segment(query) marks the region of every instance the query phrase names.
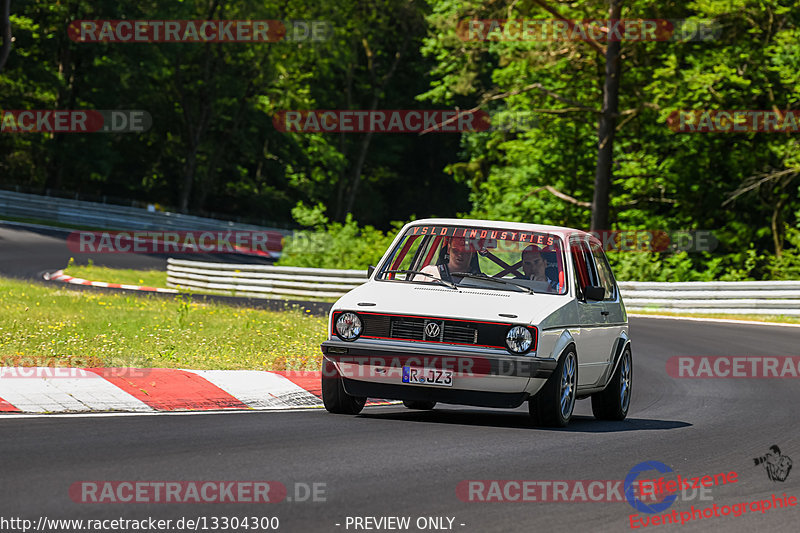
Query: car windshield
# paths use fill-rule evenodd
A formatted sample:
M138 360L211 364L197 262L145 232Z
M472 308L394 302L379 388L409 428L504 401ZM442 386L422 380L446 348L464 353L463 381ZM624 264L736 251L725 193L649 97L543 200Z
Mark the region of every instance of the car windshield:
M493 290L558 294L566 294L563 248L560 236L551 233L465 226L441 225L411 226L394 247L375 279L395 282L436 283L454 288L483 288Z

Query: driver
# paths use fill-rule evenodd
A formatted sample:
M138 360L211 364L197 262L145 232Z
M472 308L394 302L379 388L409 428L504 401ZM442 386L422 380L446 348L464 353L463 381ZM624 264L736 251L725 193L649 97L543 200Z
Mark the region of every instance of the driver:
M423 268L422 272L428 273L437 278L449 281L460 282L461 278L457 275L455 281L450 273L457 272L467 272L475 274L481 274L474 245L464 238L449 238L441 250L445 253L440 255L440 259L436 265L429 265ZM429 282L432 278L427 278Z
M547 282L550 288L554 291L558 291L558 283L546 276L547 261L542 255L540 249L533 245L529 245L522 251L522 266L524 274L524 279Z

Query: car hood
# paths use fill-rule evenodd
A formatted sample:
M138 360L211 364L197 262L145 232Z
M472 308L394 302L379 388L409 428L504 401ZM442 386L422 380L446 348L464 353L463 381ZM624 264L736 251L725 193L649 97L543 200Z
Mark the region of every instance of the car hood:
M570 295L530 294L513 290L491 290L463 287L456 290L436 284L370 281L347 293L334 304L333 310L343 309L366 312L416 315L463 319L521 323L544 326L576 323L571 315L576 311ZM501 315L517 315L517 319Z

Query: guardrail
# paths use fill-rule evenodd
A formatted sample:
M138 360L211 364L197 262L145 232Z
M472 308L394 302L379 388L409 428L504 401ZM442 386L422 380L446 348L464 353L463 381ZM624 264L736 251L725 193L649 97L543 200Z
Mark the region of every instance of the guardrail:
M167 268L167 286L172 287L199 289L222 293L253 297L278 298L286 296L300 296L316 298L329 298L338 297L366 282L367 270L324 269L263 265L233 264L202 262L169 258Z
M293 233L285 229L272 228L170 212L152 211L141 208L55 197L0 190L0 214L15 217L51 220L62 223L101 229L134 230L209 230L214 231L237 230L274 231L286 235Z
M738 282L622 282L618 284L628 311L664 311L680 313L777 315L800 316L800 281L742 281Z
M627 311L661 311L682 313L787 315L800 316L800 281L771 281L767 282L683 282L679 283L641 282L618 282ZM267 297L299 296L329 298L338 297L365 282L367 274L365 270L346 270L215 263L170 259L167 266L168 286L208 290L216 292L233 293L244 296Z

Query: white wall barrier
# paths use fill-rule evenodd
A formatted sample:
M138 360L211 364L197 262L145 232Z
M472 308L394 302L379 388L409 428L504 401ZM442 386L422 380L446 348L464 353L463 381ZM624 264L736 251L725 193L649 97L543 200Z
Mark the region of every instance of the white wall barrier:
M662 311L678 313L783 315L800 316L800 281L739 281L735 282L618 282L627 311Z
M200 289L243 296L273 298L282 297L314 297L323 298L338 297L366 282L367 270L350 270L285 267L266 265L234 264L202 262L169 258L167 268L167 286Z
M47 220L101 229L134 230L188 230L192 231L215 230L246 230L261 231L270 230L286 235L293 233L285 229L272 228L170 212L152 212L142 208L47 196L43 196L4 190L0 190L0 215Z

